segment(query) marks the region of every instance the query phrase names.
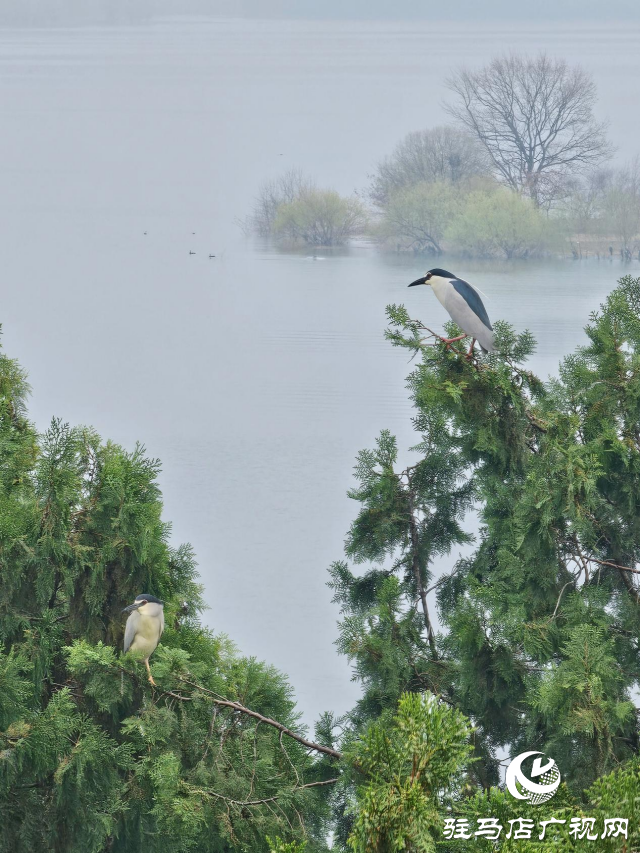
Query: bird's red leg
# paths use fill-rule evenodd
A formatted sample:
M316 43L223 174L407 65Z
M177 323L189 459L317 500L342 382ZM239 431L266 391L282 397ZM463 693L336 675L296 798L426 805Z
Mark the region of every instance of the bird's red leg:
M466 338L469 335L465 334L452 338L448 338L440 337L440 339L447 347L448 350L450 346L453 343Z
M470 359L472 356L473 350L475 343L476 339L474 338L473 338L468 352L467 353L467 359Z
M147 658L144 662L148 673L148 679L149 683L153 686L157 686L153 678L151 673L148 659Z
M470 336L467 334L463 334L459 336L452 338L447 338L437 334L427 327L422 325L421 328L429 332L429 336L428 336L419 340L420 345L423 341L428 340L429 337L433 337L446 345L447 350L450 350L451 344Z

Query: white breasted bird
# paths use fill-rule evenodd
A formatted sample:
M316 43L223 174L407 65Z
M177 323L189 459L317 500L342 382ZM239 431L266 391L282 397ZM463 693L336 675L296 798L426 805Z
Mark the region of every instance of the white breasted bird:
M144 654L144 661L148 674L150 683L155 686L149 665L149 658L156 648L164 629L164 617L163 606L164 602L150 594L142 594L137 596L134 602L122 611L130 614L126 622L124 640L124 652L132 651Z
M456 338L441 338L448 345L471 335L472 341L467 356L471 356L476 339L484 351L495 352L494 336L491 323L480 295L473 286L448 271L438 268L434 268L408 286L427 285L431 286L437 298L457 325L466 333Z

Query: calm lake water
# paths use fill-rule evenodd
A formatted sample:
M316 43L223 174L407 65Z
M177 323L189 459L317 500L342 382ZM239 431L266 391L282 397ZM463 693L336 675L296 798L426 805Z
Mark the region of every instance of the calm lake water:
M345 711L358 695L346 661L335 654L337 608L330 603L326 569L342 552L342 541L356 508L345 496L356 453L387 427L395 432L403 450L414 444L404 380L410 369L406 355L383 341L386 304L405 301L414 315L437 327L446 317L431 293L405 290L429 262L380 254L364 244L334 252L283 254L244 240L234 220L247 214L258 183L293 165L345 193L364 186L376 162L408 131L444 121L442 77L461 62L480 63L503 49L551 52L592 71L601 94L599 114L611 120L611 135L623 158L634 154L640 128L637 98L640 31L630 28L504 31L404 25L165 21L143 28L0 31L0 154L2 293L0 312L6 350L28 369L33 390L31 415L42 429L54 415L95 426L101 434L131 447L139 439L163 462L162 487L175 542L189 540L197 551L212 628L228 633L244 652L268 660L289 675L308 722L324 710ZM533 367L545 376L583 339L582 326L623 272L640 273L640 264L590 260L515 264L446 261L486 292L489 315L531 330L540 343Z

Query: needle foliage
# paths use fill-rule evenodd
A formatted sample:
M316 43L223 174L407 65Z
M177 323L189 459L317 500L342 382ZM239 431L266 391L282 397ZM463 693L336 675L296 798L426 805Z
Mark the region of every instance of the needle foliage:
M338 649L350 658L363 696L344 723L351 737L369 739L406 694L435 697L451 714L462 713L469 724L470 758L459 754L453 798L442 800L445 783L432 796L431 805L443 815L486 815L493 808L514 816L522 805L499 791L500 761L530 749L553 756L563 775L562 795L541 809L567 808L571 814L622 816L632 820L638 809L638 780L640 649L640 280L626 275L588 322L585 344L561 363L557 377L544 383L525 365L536 343L528 332L517 334L505 323L496 323L497 353L466 357L463 344L445 346L401 306L390 306L388 339L419 357L408 381L418 438L409 463L400 464L395 438L383 431L374 449L360 452L355 469L356 485L349 494L360 506L346 539L345 558L331 566L331 586L342 611ZM383 840L362 844L364 814L390 814L390 796L371 782L354 786L335 802L339 844L355 850L394 850L469 849L461 842L444 842L424 811L422 829L390 827ZM444 575L433 577L434 560L448 557L450 564ZM521 850L503 839L485 849ZM398 798L411 774L405 773L393 794ZM602 849L619 849L619 841L601 841ZM453 338L461 331L451 324L446 330ZM566 849L582 849L574 838Z
M255 719L212 701L217 696L245 704L301 733L290 686L279 672L257 661L239 656L229 641L203 628L197 618L202 605L191 548L170 546L157 479L160 465L139 446L131 452L99 438L94 431L54 420L45 434L39 436L26 416L27 378L16 362L0 353L0 850L9 853L90 853L268 851L267 836L285 836L290 844L306 840L306 853L324 850L325 809L318 788L304 786L324 779L329 770L311 759L305 747ZM142 590L165 600L166 631L151 663L159 689L151 690L139 660L121 654L124 618L120 611Z
M640 778L637 693L640 675L640 280L625 276L587 325L585 344L561 363L557 377L544 383L525 366L535 344L531 336L496 322L497 353L467 358L462 345L446 347L401 306L390 306L388 339L419 357L408 380L417 439L409 461L388 431L358 456L352 497L360 507L346 538L345 559L332 565L330 583L342 611L338 643L362 687L362 697L345 719L319 716L314 744L306 740L286 678L263 663L240 656L226 638L214 635L200 624L201 599L191 548L171 546L157 482L159 465L138 446L131 452L56 419L42 436L28 420L25 405L28 388L20 366L0 352L0 853L182 851L290 853L418 853L541 849L537 840L444 837L445 820L555 820L554 850L591 851L593 842L557 830L557 820L628 818L628 850L640 847ZM151 662L158 688L149 687L139 660L120 652L124 622L120 610L142 590L164 599L167 629ZM555 758L564 780L555 798L537 807L521 803L500 788L500 762L529 749ZM624 849L619 837L600 837L602 853ZM435 560L451 562L444 575L434 576Z

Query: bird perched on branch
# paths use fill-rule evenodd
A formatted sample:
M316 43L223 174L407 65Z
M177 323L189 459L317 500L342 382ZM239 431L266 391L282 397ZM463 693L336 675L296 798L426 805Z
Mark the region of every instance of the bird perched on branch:
M471 336L472 340L467 356L471 356L476 339L484 351L495 352L494 336L491 323L484 305L477 290L467 282L442 269L434 268L408 286L427 285L431 286L437 298L455 322L466 334L453 338L440 338L448 346L456 341Z
M130 614L126 622L124 640L124 652L132 651L144 654L144 663L147 670L149 683L155 686L149 664L149 658L156 648L164 629L164 615L163 606L164 602L150 594L142 594L137 596L133 603L122 611Z

